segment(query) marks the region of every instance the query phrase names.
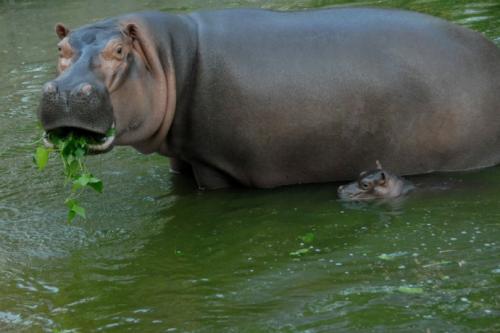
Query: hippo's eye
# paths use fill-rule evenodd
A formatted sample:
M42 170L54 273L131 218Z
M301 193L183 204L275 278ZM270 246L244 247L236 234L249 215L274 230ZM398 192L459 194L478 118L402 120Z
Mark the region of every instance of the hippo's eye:
M369 184L366 182L362 182L361 185L362 189L367 190L369 188Z
M57 49L58 49L58 52L61 52L62 50L62 49L59 45Z
M121 46L117 46L114 51L115 57L120 60L124 57L124 51L122 46L120 45Z
M122 45L120 45L115 48L113 54L114 52L114 57L119 60L122 60L124 58L125 54L125 50L124 50Z

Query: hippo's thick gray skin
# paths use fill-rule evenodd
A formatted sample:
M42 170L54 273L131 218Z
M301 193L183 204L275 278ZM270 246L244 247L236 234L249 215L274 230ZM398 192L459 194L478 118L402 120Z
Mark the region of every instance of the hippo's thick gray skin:
M157 152L173 158L174 166L191 166L201 188L221 188L235 183L264 188L290 184L325 182L355 179L358 171L368 169L376 158L398 175L482 168L500 163L500 50L480 34L436 18L408 11L354 8L300 12L277 12L261 10L227 10L176 15L157 13L133 14L96 23L71 32L62 25L57 26L61 50L59 78L46 84L39 114L46 131L79 128L102 135L114 122L117 134L113 144L130 145L145 153Z

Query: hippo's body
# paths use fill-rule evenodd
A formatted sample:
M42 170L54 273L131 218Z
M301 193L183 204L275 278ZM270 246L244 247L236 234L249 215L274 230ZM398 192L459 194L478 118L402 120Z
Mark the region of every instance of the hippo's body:
M177 15L154 13L135 14L98 23L101 29L121 29L123 21L140 22L139 26L147 30L150 45L145 57L155 48L167 87L149 99L167 99L159 108L171 118L166 126L151 129L151 136L162 133L163 141L147 147L147 139L127 140L136 123L124 123L119 113L140 112L122 107L133 99L140 99L142 95L130 92L121 96L110 91L117 127L117 144L129 144L145 152L158 152L175 159L176 164L192 167L199 186L205 188L220 188L234 183L263 188L292 184L351 180L378 159L397 174L406 175L442 171L467 170L495 165L500 162L500 50L480 34L433 17L407 11L353 8L297 12L277 12L261 10L227 10ZM141 75L134 74L135 67L131 66L128 80L141 80ZM45 106L42 102L41 115L43 124Z

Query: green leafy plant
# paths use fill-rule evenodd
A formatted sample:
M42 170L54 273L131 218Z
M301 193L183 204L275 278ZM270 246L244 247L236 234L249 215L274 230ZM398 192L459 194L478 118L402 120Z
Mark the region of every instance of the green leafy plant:
M315 237L314 233L309 232L302 236L299 236L299 240L305 244L309 244L313 242L315 238Z
M302 248L295 251L290 252L289 255L293 257L299 257L310 253L310 249L308 248Z
M298 237L298 241L300 239L302 248L299 249L295 251L290 252L289 255L293 257L300 257L305 255L310 254L313 248L311 245L314 241L315 237L314 233L310 232L305 234Z
M64 202L68 208L68 221L70 222L77 216L86 219L86 211L80 204L78 200L79 196L87 189L91 189L99 193L103 192L103 182L88 171L84 163L84 159L88 152L89 139L71 133L67 136L63 137L58 137L52 134L49 138L50 142L54 144L54 148L47 148L43 146L37 147L34 156L34 161L40 171L43 171L46 167L51 153L57 152L62 161L65 179L65 184L71 187L70 193Z

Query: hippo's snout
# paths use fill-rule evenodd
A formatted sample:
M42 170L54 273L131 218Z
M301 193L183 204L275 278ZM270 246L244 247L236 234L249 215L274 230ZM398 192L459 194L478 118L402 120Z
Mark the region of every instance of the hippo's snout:
M54 80L45 84L43 88L43 94L39 112L39 117L43 126L46 131L50 131L62 128L74 128L88 131L103 135L110 129L113 123L113 111L108 92L104 87L86 82L76 84L69 88L60 82Z
M91 151L95 153L107 151L112 148L114 137L106 139L106 135L110 129L114 127L114 123L113 110L110 99L109 94L104 86L87 82L82 82L70 85L62 81L54 80L45 84L42 89L42 98L39 110L39 117L43 127L47 133L55 133L58 135L66 135L70 133L76 133L91 138L96 144L89 146ZM50 146L51 144L48 140L48 135L44 135L45 144Z
M351 183L344 185L339 186L337 190L337 194L340 199L345 200L350 200L355 197L361 193L360 189L358 187L356 182L352 183Z

